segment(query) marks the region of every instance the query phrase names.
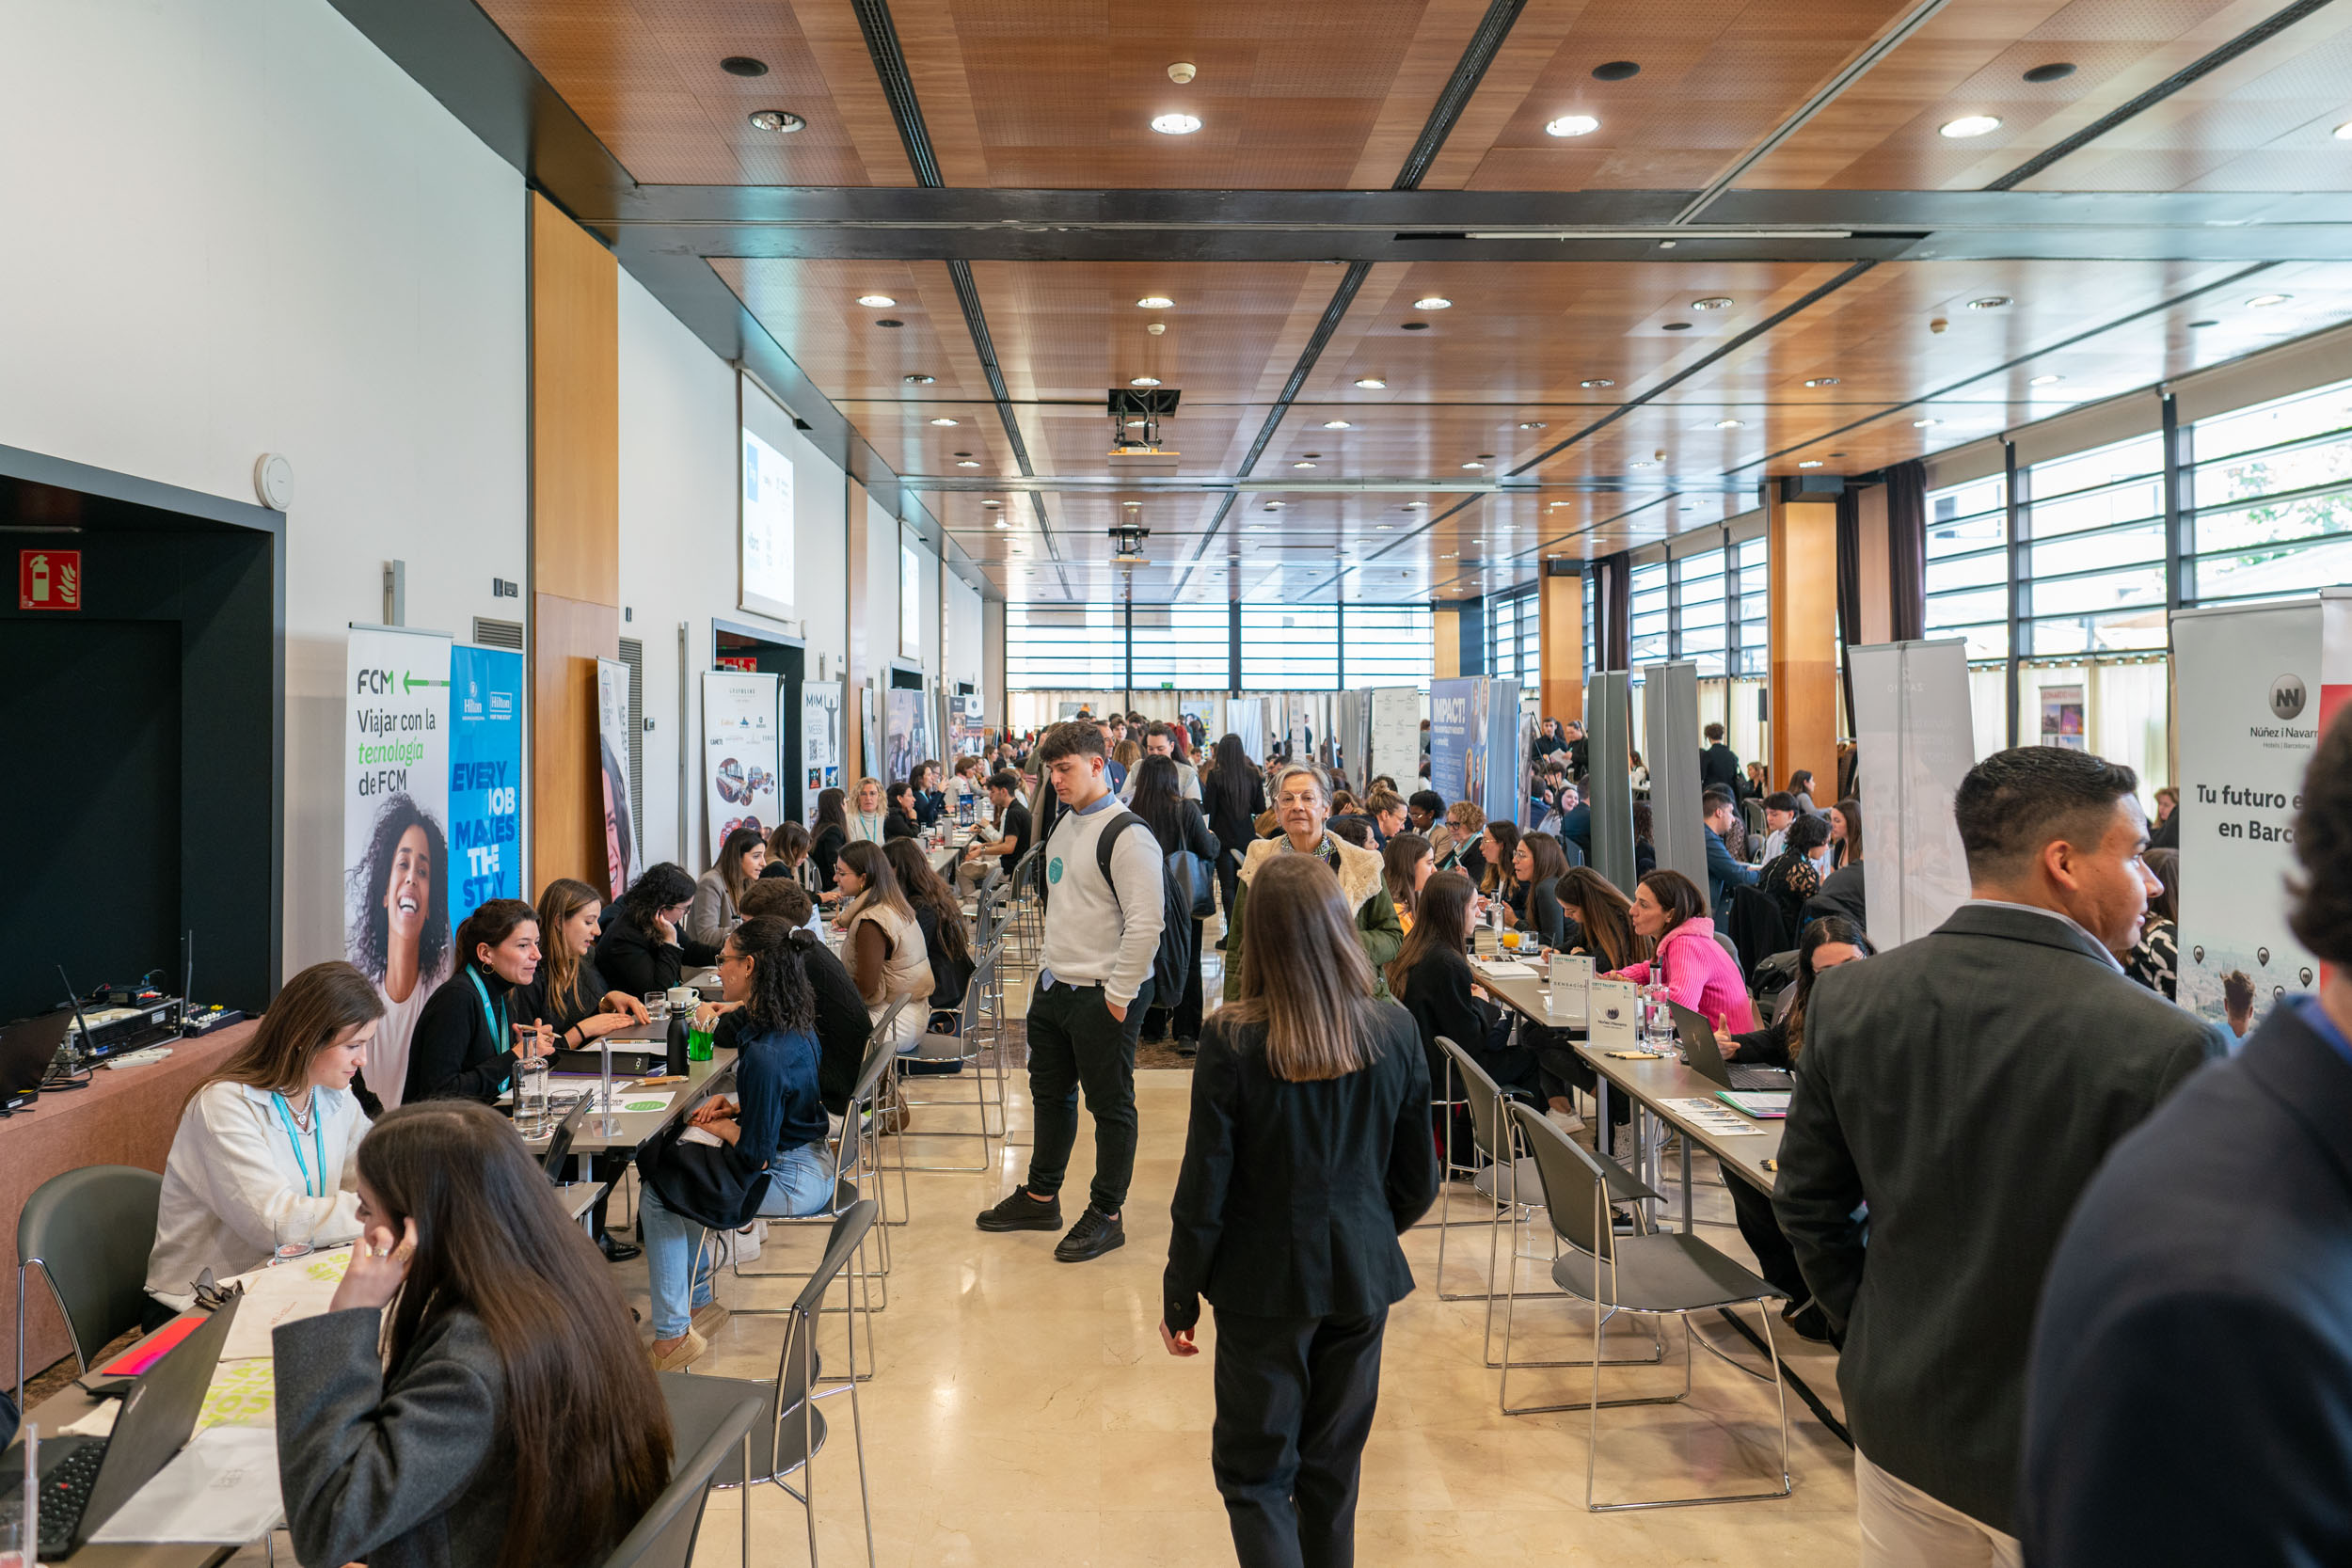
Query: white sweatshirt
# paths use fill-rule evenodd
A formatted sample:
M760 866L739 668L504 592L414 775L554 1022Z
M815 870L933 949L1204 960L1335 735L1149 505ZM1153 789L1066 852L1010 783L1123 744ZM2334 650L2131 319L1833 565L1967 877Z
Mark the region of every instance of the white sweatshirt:
M147 1281L149 1292L178 1307L185 1307L195 1277L208 1266L217 1280L261 1267L279 1245L295 1242L327 1247L358 1236L356 1149L371 1124L349 1090L316 1089L313 1094L315 1134L300 1133L298 1154L268 1092L223 1081L204 1087L185 1106L167 1159Z
M1115 817L1132 815L1115 797L1107 794L1088 809L1059 813L1046 847L1046 908L1041 968L1057 984L1104 986L1108 1003L1124 1008L1149 979L1163 927L1163 858L1155 836L1147 828L1123 830L1114 846L1112 863L1117 897L1101 876L1096 840Z

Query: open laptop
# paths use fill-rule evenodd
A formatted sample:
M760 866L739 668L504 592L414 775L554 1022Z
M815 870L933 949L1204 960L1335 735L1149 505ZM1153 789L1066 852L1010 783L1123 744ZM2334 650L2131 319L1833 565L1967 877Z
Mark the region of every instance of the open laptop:
M1721 1055L1712 1029L1699 1013L1677 1004L1671 1007L1686 1065L1725 1088L1753 1091L1787 1091L1793 1087L1792 1076L1786 1069L1726 1063Z
M75 1550L163 1469L191 1437L241 1297L212 1312L205 1322L136 1379L124 1397L110 1437L62 1435L42 1440L38 1457L40 1484L39 1556L44 1560L62 1559ZM12 1485L0 1499L0 1520L22 1517L22 1491ZM0 1475L23 1475L24 1447L17 1443L0 1457Z
M560 1185L566 1180L565 1164L580 1128L589 1114L595 1101L595 1090L581 1096L552 1133L548 1147L541 1158L542 1168L550 1180Z
M73 1010L63 1008L0 1027L0 1109L13 1110L33 1101L76 1017Z

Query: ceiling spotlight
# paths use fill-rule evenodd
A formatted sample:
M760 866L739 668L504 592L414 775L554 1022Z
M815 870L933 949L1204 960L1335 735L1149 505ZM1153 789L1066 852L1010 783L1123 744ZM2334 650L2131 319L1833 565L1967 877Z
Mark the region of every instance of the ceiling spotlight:
M1939 127L1939 135L1949 139L1966 139L1983 135L1998 128L2003 122L1998 117L1979 115L1963 117L1945 123Z
M1246 531L1268 531L1269 525L1263 524L1248 525Z
M1313 469L1318 466L1315 462L1302 460L1294 462L1292 466L1295 469Z
M960 422L955 419L943 416L931 419L928 423L936 427L954 427Z
M1925 418L1912 421L1913 428L1928 428L1937 426L1942 422L1939 419L1931 418Z
M956 466L964 468L977 468L982 466L977 460L970 459L961 459L957 462Z
M993 499L985 499L980 504L985 508L998 508L1002 505L1001 501Z
M1356 379L1353 386L1362 389L1385 389L1387 383L1383 378L1368 376Z
M900 320L890 318L880 318L874 324L878 328L890 329L896 329L902 328L905 324Z
M2044 373L2029 378L2028 385L2037 387L2052 385L2063 380L2064 376L2055 373Z
M1172 309L1173 301L1170 297L1153 294L1141 297L1136 301L1137 308L1151 309Z
M1169 113L1155 117L1149 122L1153 131L1166 135L1189 135L1200 129L1202 123L1198 117L1183 113Z
M1009 522L1004 519L998 518L993 522L993 527L998 530L1005 530L1009 528Z
M1158 377L1147 376L1131 377L1129 385L1133 387L1156 387L1163 384Z
M1732 299L1726 296L1711 296L1692 301L1692 309L1702 311L1717 311L1728 309L1733 305Z
M1281 510L1286 504L1283 500L1274 499L1263 502L1263 510L1270 512Z
M903 384L917 386L927 386L934 384L936 378L931 375L920 373L913 373L902 376Z
M856 297L859 304L880 310L887 309L899 302L885 294L861 294Z
M1835 376L1808 378L1804 383L1804 387L1811 388L1833 387L1840 385L1840 378Z
M1969 301L1967 306L1969 309L1981 311L2005 308L2012 302L2010 296L1993 295L1982 297Z
M2248 308L2258 309L2269 308L2291 301L2294 296L2284 293L2273 293L2260 294L2248 298L2244 303Z
M1580 381L1581 387L1590 389L1613 388L1615 384L1613 378L1589 378Z
M1353 428L1351 422L1342 420L1330 420L1323 422L1322 428L1335 430L1343 430Z
M2063 80L2075 72L2077 67L2072 62L2052 62L2032 68L2023 72L2023 78L2026 82L2039 85Z
M1486 467L1485 463L1475 460L1463 462L1460 466L1464 470L1480 470Z
M1546 421L1521 421L1517 428L1525 431L1540 430L1547 427Z
M1393 525L1387 523L1379 523L1375 525L1375 531L1391 531Z
M1547 509L1564 509L1568 507L1572 503L1565 501L1555 501L1549 504Z
M1424 510L1427 503L1419 501L1403 503L1403 510Z
M2347 121L2334 128L2331 134L2335 139L2352 141L2352 121Z
M1824 466L1820 459L1801 460L1798 466L1802 468L1817 468Z
M722 70L730 74L747 78L755 78L768 74L769 68L763 61L750 56L733 55L723 58L720 64Z
M1448 297L1431 294L1422 297L1413 302L1415 309L1429 310L1440 310L1451 308L1453 302Z
M1554 119L1544 125L1547 134L1556 137L1567 138L1584 135L1597 130L1599 122L1596 118L1586 115L1569 115Z
M774 110L764 110L751 114L747 119L752 127L762 132L784 134L795 133L804 128L806 122L801 116L787 111Z
M1422 322L1406 322L1402 325L1402 330L1411 332L1424 331L1429 329L1429 324Z
M1727 418L1714 421L1714 429L1730 429L1744 428L1744 422L1736 419Z
M1657 466L1655 462L1648 460L1634 460L1629 466L1634 468L1643 469L1653 467Z

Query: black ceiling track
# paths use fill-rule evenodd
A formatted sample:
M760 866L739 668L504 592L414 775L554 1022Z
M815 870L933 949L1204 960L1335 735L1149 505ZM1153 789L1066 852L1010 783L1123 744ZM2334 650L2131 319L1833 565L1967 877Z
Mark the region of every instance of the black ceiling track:
M1983 187L1987 191L2008 191L2101 137L2125 122L2325 8L2331 0L2296 0L2078 132L2049 148Z
M1417 191L1524 8L1527 0L1490 0L1486 11L1471 36L1391 188L1396 191ZM1348 267L1239 470L1238 477L1247 478L1272 439L1368 276L1372 263L1356 260ZM1174 591L1179 597L1232 509L1232 497L1228 496L1219 505Z
M1405 191L1418 189L1523 9L1527 0L1492 0L1431 111L1422 132L1392 183L1391 189Z

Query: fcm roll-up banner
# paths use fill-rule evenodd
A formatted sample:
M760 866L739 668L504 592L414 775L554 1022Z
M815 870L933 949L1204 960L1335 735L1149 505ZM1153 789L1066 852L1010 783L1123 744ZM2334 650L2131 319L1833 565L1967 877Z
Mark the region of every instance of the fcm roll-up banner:
M2179 1004L2244 1036L2279 996L2314 986L2317 966L2288 932L2282 881L2295 865L2290 836L2304 772L2314 746L2321 636L2319 602L2185 610L2172 617L2175 735L2181 780Z
M2323 732L2340 707L2352 699L2352 588L2338 587L2322 591L2322 668L2317 728Z
M455 924L489 899L525 897L520 878L521 690L525 662L520 652L459 644L451 649L449 701L449 815L453 870L451 918Z
M771 673L704 673L704 711L707 863L715 863L727 834L746 825L767 832L780 820L779 744L776 716L778 676Z
M1859 774L1869 935L1882 950L1933 930L1971 895L1971 884L1952 807L1953 798L1976 757L1964 641L1942 640L1850 647L1856 743L1867 763Z
M449 749L446 721L452 642L447 634L355 626L349 631L344 813L345 927L349 958L376 986L388 1008L368 1053L364 1079L388 1108L400 1104L416 1016L452 968L452 884L456 879L447 832Z

